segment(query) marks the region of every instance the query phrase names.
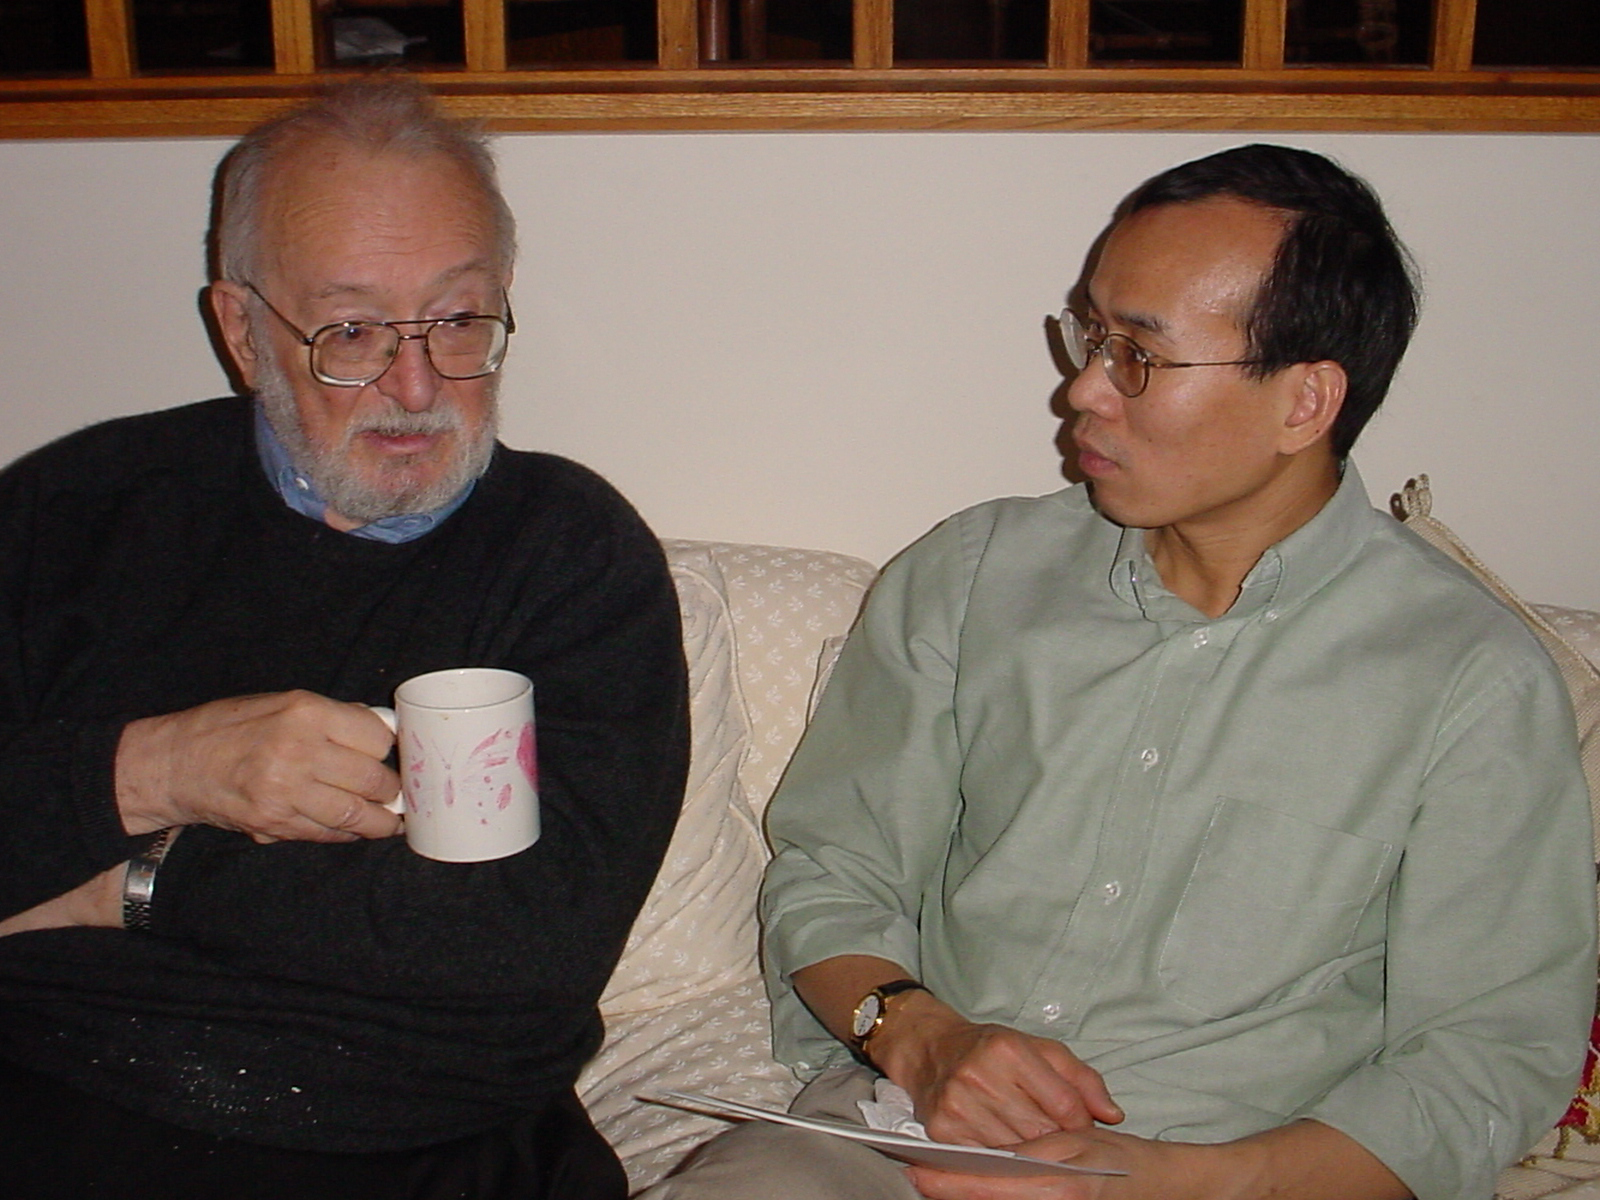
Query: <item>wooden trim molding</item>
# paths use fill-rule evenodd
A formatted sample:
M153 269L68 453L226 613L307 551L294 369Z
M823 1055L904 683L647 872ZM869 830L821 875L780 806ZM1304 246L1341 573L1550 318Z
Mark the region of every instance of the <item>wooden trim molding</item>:
M1286 0L1242 0L1242 61L1238 67L1091 66L1089 0L1048 0L1047 63L950 68L894 65L894 0L855 0L851 64L778 66L754 59L728 61L728 0L657 0L658 65L611 70L507 69L505 0L462 0L465 66L417 72L454 112L482 120L495 130L968 129L1372 130L1600 132L1600 72L1472 69L1476 0L1435 0L1430 68L1309 68L1284 65ZM86 4L92 69L82 78L0 78L0 138L34 138L235 135L347 73L319 69L315 0L271 0L275 46L274 69L235 74L143 74L137 68L129 0L60 0Z

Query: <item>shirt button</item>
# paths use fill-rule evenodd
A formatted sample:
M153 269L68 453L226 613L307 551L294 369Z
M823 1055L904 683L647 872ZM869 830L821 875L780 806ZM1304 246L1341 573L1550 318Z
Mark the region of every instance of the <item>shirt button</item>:
M1113 880L1106 883L1101 889L1106 903L1110 903L1120 898L1122 891L1120 881Z
M1275 622L1279 616L1277 609L1268 609L1263 616L1263 620L1268 623Z
M1143 765L1144 769L1148 769L1156 765L1160 761L1160 756L1158 750L1154 748L1145 748L1138 757Z
M1042 1006L1041 1012L1046 1021L1053 1022L1059 1018L1061 1012L1060 1005L1053 1003L1049 1003Z
M1192 634L1192 643L1195 648L1201 648L1208 644L1209 640L1209 628L1202 627Z

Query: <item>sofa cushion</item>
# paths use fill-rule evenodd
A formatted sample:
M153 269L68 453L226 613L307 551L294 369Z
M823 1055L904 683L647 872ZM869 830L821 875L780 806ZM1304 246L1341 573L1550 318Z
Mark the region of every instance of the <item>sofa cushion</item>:
M844 634L851 626L876 570L862 559L826 551L743 544L664 541L670 559L694 547L710 557L736 630L736 667L753 735L740 772L752 810L760 817L803 732L816 683L823 640Z
M679 596L691 690L692 760L684 810L665 860L601 1004L606 1026L605 1043L578 1080L578 1092L600 1132L616 1148L635 1191L653 1182L727 1123L704 1115L640 1101L668 1088L701 1091L748 1103L784 1108L800 1086L790 1071L772 1059L768 1002L756 959L755 899L767 853L755 819L802 730L826 640L832 638L829 662L874 573L869 563L829 552L666 539L662 542Z
M750 737L734 665L733 627L726 603L707 574L710 563L686 548L668 558L678 592L689 675L692 749L690 772L682 813L658 877L634 925L621 960L600 1002L603 1016L611 1018L689 1000L757 976L755 899L766 855L757 825L738 774Z
M585 1069L578 1083L579 1095L597 1129L618 1152L634 1192L650 1185L679 1164L695 1147L728 1128L727 1121L678 1108L647 1102L667 1090L709 1093L738 1102L776 1109L786 1108L801 1086L791 1072L772 1058L770 1012L765 989L757 976L664 1008L608 1017L606 1045Z

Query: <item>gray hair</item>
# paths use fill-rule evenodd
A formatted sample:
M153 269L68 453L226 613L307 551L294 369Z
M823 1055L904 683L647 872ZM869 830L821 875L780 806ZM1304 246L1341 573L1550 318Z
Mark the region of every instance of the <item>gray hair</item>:
M442 115L425 87L401 73L387 73L357 79L247 133L225 158L219 172L215 238L216 271L221 278L241 284L251 280L259 264L262 192L279 160L309 142L329 137L371 151L422 157L438 154L464 171L479 192L493 224L498 267L510 269L516 254L515 220L499 188L495 162L484 134L475 126Z

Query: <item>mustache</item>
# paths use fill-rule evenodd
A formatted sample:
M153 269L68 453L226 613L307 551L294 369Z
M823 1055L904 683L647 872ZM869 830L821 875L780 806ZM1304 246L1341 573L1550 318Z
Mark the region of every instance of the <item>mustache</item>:
M423 435L434 435L459 432L464 425L459 411L453 406L417 412L397 411L377 414L353 420L346 430L346 440L362 433L373 433L385 437L401 437Z

